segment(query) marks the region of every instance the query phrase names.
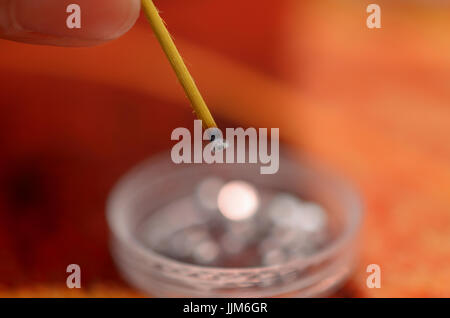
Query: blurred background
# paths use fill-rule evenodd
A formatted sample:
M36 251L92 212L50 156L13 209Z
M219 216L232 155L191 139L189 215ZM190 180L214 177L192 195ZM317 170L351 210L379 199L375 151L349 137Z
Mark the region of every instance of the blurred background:
M381 7L382 29L369 30L366 26L368 1L313 0L226 0L155 1L213 113L223 121L258 127L279 127L282 141L318 163L327 166L357 185L365 201L366 215L362 232L360 261L351 280L336 296L361 297L417 297L450 296L450 121L450 3L443 1L376 1ZM0 41L0 296L69 297L115 297L142 296L121 280L109 255L105 205L109 191L119 177L137 163L170 146L170 134L173 128L192 124L193 116L185 97L147 22L142 16L136 26L121 39L93 48L57 48ZM66 266L72 263L80 264L82 271L82 290L69 290L66 286ZM382 272L381 289L368 289L366 267L371 263L380 264Z

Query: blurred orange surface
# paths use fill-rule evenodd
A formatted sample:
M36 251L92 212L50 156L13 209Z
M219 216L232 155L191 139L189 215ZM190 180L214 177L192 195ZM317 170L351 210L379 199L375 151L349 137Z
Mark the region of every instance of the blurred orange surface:
M365 2L345 4L340 1L230 1L216 2L198 0L160 2L163 15L213 112L225 120L258 127L279 127L282 140L319 163L327 165L357 185L365 201L366 216L361 239L361 258L351 280L338 296L369 297L419 297L450 296L450 198L450 10L445 4L432 6L423 2L379 1L383 9L382 30L365 29ZM73 49L32 46L4 41L0 42L0 279L0 296L118 297L139 295L119 279L108 252L104 207L108 192L118 178L136 163L169 146L170 130L191 122L192 116L182 92L146 22L142 18L133 30L120 40L95 48ZM65 286L65 267L71 263L81 264L83 289L69 291ZM366 265L379 264L382 270L382 289L366 288Z

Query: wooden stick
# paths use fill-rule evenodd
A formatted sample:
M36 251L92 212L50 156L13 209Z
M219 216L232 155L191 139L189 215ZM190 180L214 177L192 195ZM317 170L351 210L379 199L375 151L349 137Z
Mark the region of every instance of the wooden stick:
M205 128L213 128L217 126L205 102L196 85L179 52L174 43L172 38L159 14L158 10L152 0L142 0L143 10L158 40L170 63L175 72L177 77L183 88L198 118L201 119Z

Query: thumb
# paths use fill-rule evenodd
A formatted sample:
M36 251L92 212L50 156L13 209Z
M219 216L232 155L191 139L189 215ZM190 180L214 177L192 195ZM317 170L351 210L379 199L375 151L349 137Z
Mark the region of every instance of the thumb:
M126 32L133 26L139 15L140 5L140 0L0 0L0 38L29 43L65 46L88 46L102 43L117 38ZM66 21L72 13L67 13L67 9L70 4L77 4L80 8L81 28L69 28Z

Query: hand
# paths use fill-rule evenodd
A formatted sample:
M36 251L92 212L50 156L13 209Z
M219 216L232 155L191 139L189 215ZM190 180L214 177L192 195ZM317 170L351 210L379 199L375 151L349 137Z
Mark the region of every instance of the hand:
M61 0L0 0L0 38L29 43L63 46L89 46L99 44L119 37L125 33L133 26L139 15L140 7L140 0L73 0L69 1ZM66 21L70 14L65 11L69 4L78 4L81 8L81 29L71 29L67 27Z

